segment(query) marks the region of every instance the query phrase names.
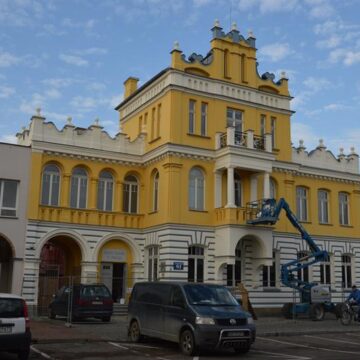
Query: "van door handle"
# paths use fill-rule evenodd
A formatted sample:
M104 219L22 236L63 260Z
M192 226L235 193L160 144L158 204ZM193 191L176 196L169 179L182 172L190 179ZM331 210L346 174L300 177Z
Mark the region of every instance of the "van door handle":
M188 320L185 318L183 318L183 321L186 322Z

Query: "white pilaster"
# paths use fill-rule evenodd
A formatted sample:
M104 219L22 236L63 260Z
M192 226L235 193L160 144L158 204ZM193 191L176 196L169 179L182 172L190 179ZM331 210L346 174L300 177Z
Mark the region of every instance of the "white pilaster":
M250 181L250 201L254 201L258 200L257 197L257 190L258 176L259 175L255 174L251 176Z
M215 191L214 197L215 201L215 208L220 208L222 203L222 196L221 198L222 192L222 173L219 171L215 171L215 187L214 191Z
M227 145L233 146L235 143L235 127L234 127L231 126L227 128Z
M254 131L249 129L247 132L247 147L253 149L254 147Z
M267 172L265 172L264 175L263 193L263 195L264 198L269 198L270 196L270 174Z
M227 203L226 207L229 208L237 207L235 205L234 183L234 168L232 167L228 167L227 170Z

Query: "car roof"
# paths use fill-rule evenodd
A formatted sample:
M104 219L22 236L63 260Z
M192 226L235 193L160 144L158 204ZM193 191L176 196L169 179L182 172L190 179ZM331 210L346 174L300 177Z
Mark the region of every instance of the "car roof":
M206 283L196 283L192 282L176 281L157 281L153 282L149 281L145 281L141 282L138 282L133 285L142 284L158 284L173 285L177 285L182 286L182 287L186 285L193 286L201 286L216 287L220 286L223 287L225 286L220 284Z
M0 298L6 298L19 299L23 299L22 297L15 294L5 293L0 293Z

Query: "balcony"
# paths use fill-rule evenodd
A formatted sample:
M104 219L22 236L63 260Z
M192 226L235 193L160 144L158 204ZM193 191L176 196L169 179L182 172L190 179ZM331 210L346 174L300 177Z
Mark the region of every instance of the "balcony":
M254 134L253 130L248 130L245 132L241 132L235 131L235 127L228 127L226 133L218 133L216 139L216 149L220 149L229 146L233 146L246 148L269 152L272 152L272 143L271 134L265 134L265 136L259 136Z
M246 208L242 207L232 208L227 208L221 207L223 208L216 208L214 212L214 222L215 226L227 225L232 224L240 225L245 225L246 223L247 216L246 215Z
M120 212L106 212L93 209L78 209L63 207L54 207L39 205L39 219L43 221L47 221L72 223L88 225L108 226L112 226L128 228L142 228L144 216L143 214L136 214Z

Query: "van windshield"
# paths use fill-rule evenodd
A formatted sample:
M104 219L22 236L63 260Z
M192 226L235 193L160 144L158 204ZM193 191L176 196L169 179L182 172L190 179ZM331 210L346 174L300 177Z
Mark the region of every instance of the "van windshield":
M191 305L224 306L240 306L236 300L232 295L228 289L223 286L219 286L213 285L211 286L199 284L194 285L185 285L184 288L188 300Z

